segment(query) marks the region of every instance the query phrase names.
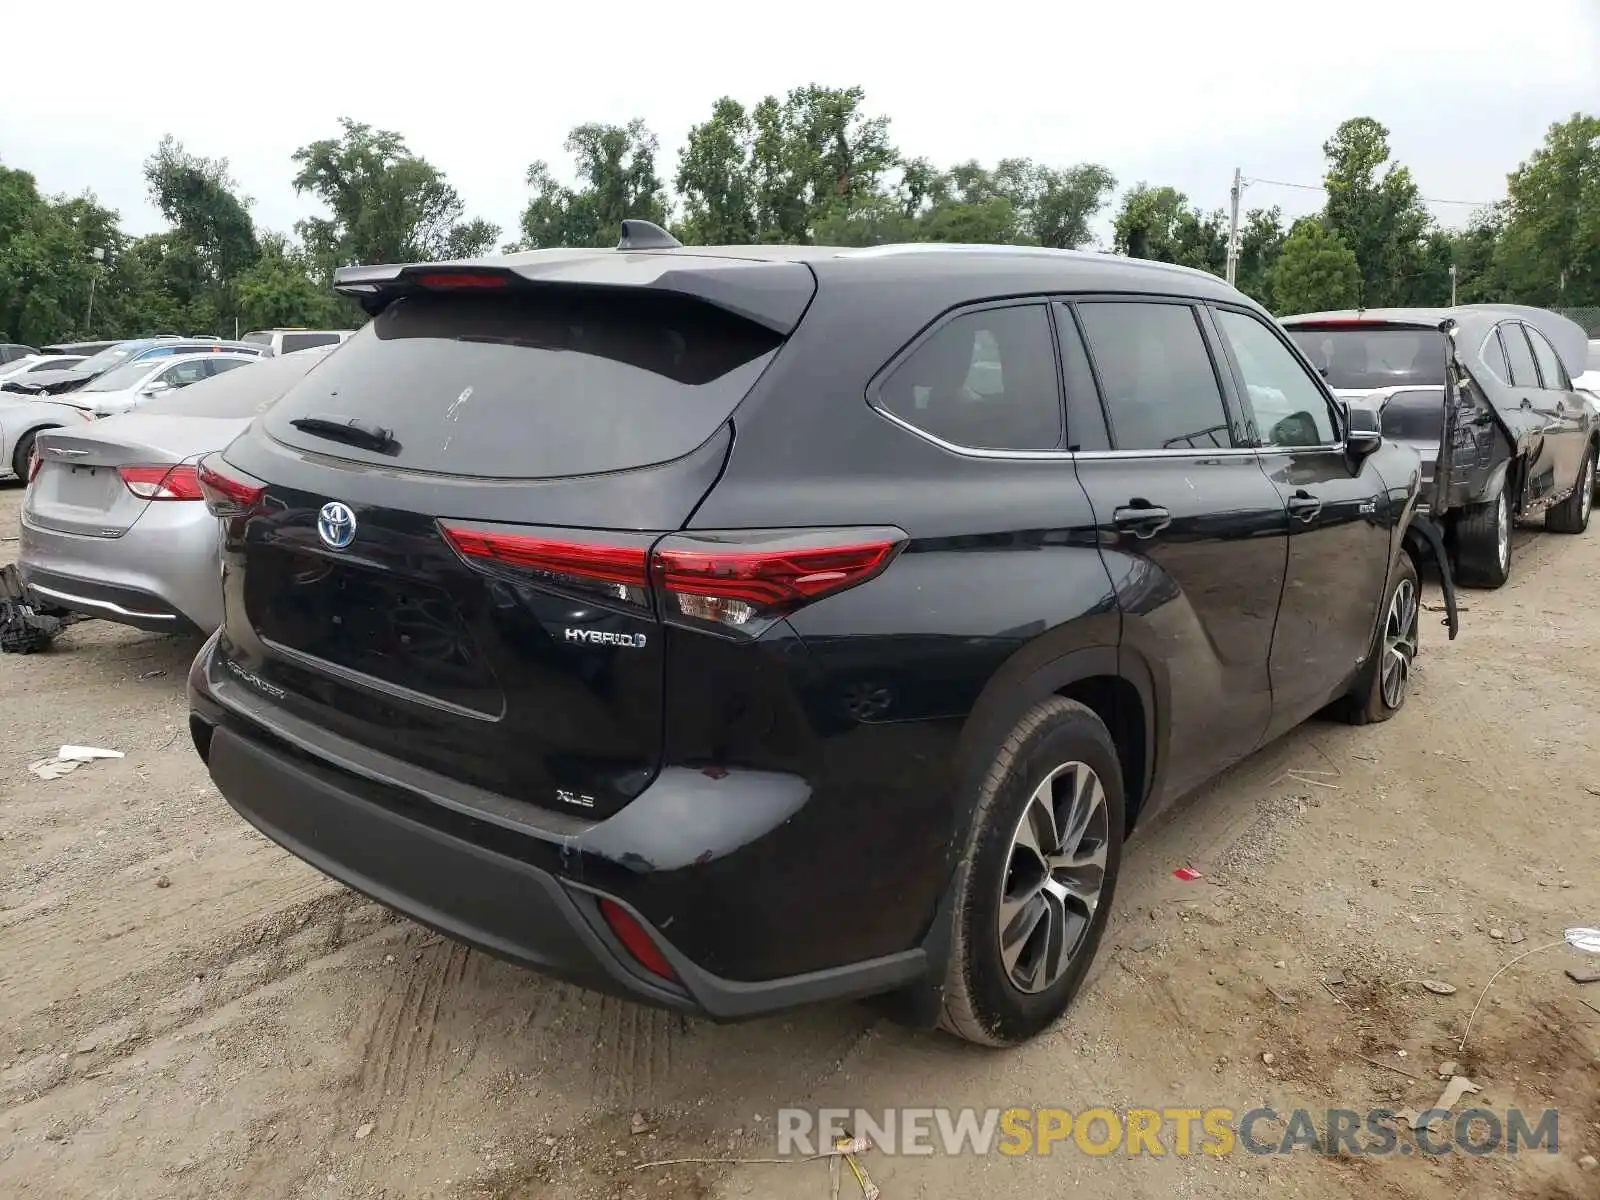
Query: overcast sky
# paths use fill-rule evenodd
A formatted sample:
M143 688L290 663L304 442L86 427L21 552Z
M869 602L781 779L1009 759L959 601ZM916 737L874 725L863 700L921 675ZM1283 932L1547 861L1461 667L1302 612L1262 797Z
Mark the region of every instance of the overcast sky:
M1506 173L1531 153L1552 121L1600 109L1600 0L1345 0L1333 5L1274 0L1099 2L988 0L973 5L839 2L519 4L466 0L426 7L281 0L268 6L211 6L183 18L94 0L70 6L27 4L8 14L0 79L0 162L32 171L45 192L95 192L137 234L162 227L146 198L139 164L169 132L195 153L227 157L263 228L286 230L316 207L289 186L295 148L336 132L340 115L402 132L412 150L444 169L474 215L513 229L525 199L525 166L540 157L568 175L562 141L573 124L644 117L662 141L661 172L670 182L684 134L725 93L747 102L805 83L865 86L869 111L892 116L891 135L903 152L945 162L1024 155L1047 163L1104 162L1123 188L1139 181L1176 186L1205 207L1223 207L1235 165L1250 179L1316 185L1324 170L1319 146L1343 118L1370 114L1391 128L1393 147L1428 197L1479 202L1502 198ZM1246 190L1245 207L1280 204L1291 217L1319 207L1319 194L1257 182ZM1442 222L1463 223L1469 207L1435 205Z

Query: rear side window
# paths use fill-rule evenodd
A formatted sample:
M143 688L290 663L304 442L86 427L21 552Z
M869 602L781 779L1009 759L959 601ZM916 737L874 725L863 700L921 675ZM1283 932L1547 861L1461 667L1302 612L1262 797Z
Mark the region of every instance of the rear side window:
M295 333L283 335L280 353L287 354L301 350L335 343L339 340L337 334L327 333Z
M237 368L253 360L240 357L221 355L208 357L206 363L210 375L218 375Z
M1030 450L1059 448L1061 437L1061 413L1054 352L1047 310L1043 305L1021 305L966 313L953 318L920 344L886 376L877 394L878 405L907 423L950 444L978 449Z
M641 291L603 294L554 290L508 295L419 295L398 299L272 407L263 426L277 441L316 453L442 474L523 479L609 472L662 462L690 452L714 433L756 381L782 339L776 333L708 305ZM290 423L305 416L369 422L392 431L394 446L379 452L304 433Z
M1231 432L1212 361L1191 305L1132 302L1078 304L1077 308L1100 380L1114 447L1121 450L1200 449L1232 446Z
M1519 323L1503 323L1499 328L1502 341L1510 367L1510 383L1519 387L1539 387L1532 354Z
M1524 330L1532 346L1543 383L1543 388L1551 390L1567 390L1570 386L1570 381L1555 350L1537 328L1524 325Z

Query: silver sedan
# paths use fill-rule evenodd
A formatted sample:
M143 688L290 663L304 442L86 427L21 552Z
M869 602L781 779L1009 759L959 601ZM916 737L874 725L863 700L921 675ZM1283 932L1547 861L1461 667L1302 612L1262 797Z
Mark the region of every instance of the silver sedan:
M147 403L127 414L38 434L37 461L24 498L18 567L25 583L49 605L157 632L212 632L221 621L221 595L216 522L203 503L195 468L204 455L222 449L334 348L320 347L277 358L263 359L184 389L181 394Z

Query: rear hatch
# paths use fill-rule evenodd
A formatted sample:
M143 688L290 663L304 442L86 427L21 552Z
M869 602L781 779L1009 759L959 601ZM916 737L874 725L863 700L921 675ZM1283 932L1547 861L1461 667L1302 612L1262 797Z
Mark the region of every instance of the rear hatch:
M135 413L101 422L80 431L49 430L37 438L38 468L24 498L25 519L38 528L83 536L118 537L130 529L151 503L160 500L202 501L195 465L204 453L224 446L248 425L249 418L223 420Z
M516 801L602 818L642 791L658 769L662 739L663 649L645 559L661 532L680 528L717 479L731 441L730 414L776 354L785 333L728 307L740 284L710 288L725 304L657 287L576 287L434 269L422 287L402 281L402 295L288 393L221 457L204 465L215 507L225 507L223 652L235 677L295 715L383 754ZM809 269L762 263L749 278L757 293L764 287L814 287ZM613 277L640 256L617 256L605 265ZM654 264L641 271L651 281L664 275Z

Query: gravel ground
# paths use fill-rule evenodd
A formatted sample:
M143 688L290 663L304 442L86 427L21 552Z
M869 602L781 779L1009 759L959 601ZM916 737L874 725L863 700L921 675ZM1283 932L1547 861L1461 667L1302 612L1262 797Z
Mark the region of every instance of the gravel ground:
M91 623L69 630L48 654L0 662L0 1195L35 1197L806 1197L829 1194L825 1164L634 1166L658 1158L770 1158L778 1108L918 1106L1210 1107L1427 1108L1439 1094L1438 1062L1453 1058L1483 1088L1475 1104L1560 1109L1559 1150L1518 1156L1087 1155L1064 1143L1048 1156L865 1156L886 1200L963 1197L1335 1197L1600 1197L1600 1173L1579 1163L1600 1151L1600 984L1580 987L1562 973L1581 960L1565 948L1538 954L1499 978L1461 1051L1456 1046L1470 1009L1495 969L1575 923L1600 925L1599 755L1588 733L1597 722L1599 531L1583 538L1519 534L1514 583L1497 593L1467 593L1462 636L1453 644L1429 621L1413 699L1396 721L1364 730L1312 722L1230 772L1134 839L1102 956L1069 1019L1029 1047L998 1054L898 1028L864 1005L835 1006L741 1026L716 1027L551 984L427 932L331 882L252 832L219 798L187 741L182 678L197 643ZM26 766L66 742L115 747L128 756L41 781ZM7 556L21 490L0 484L0 560ZM1422 978L1453 984L1451 996L1424 991ZM1186 863L1204 874L1192 883L1171 874Z

